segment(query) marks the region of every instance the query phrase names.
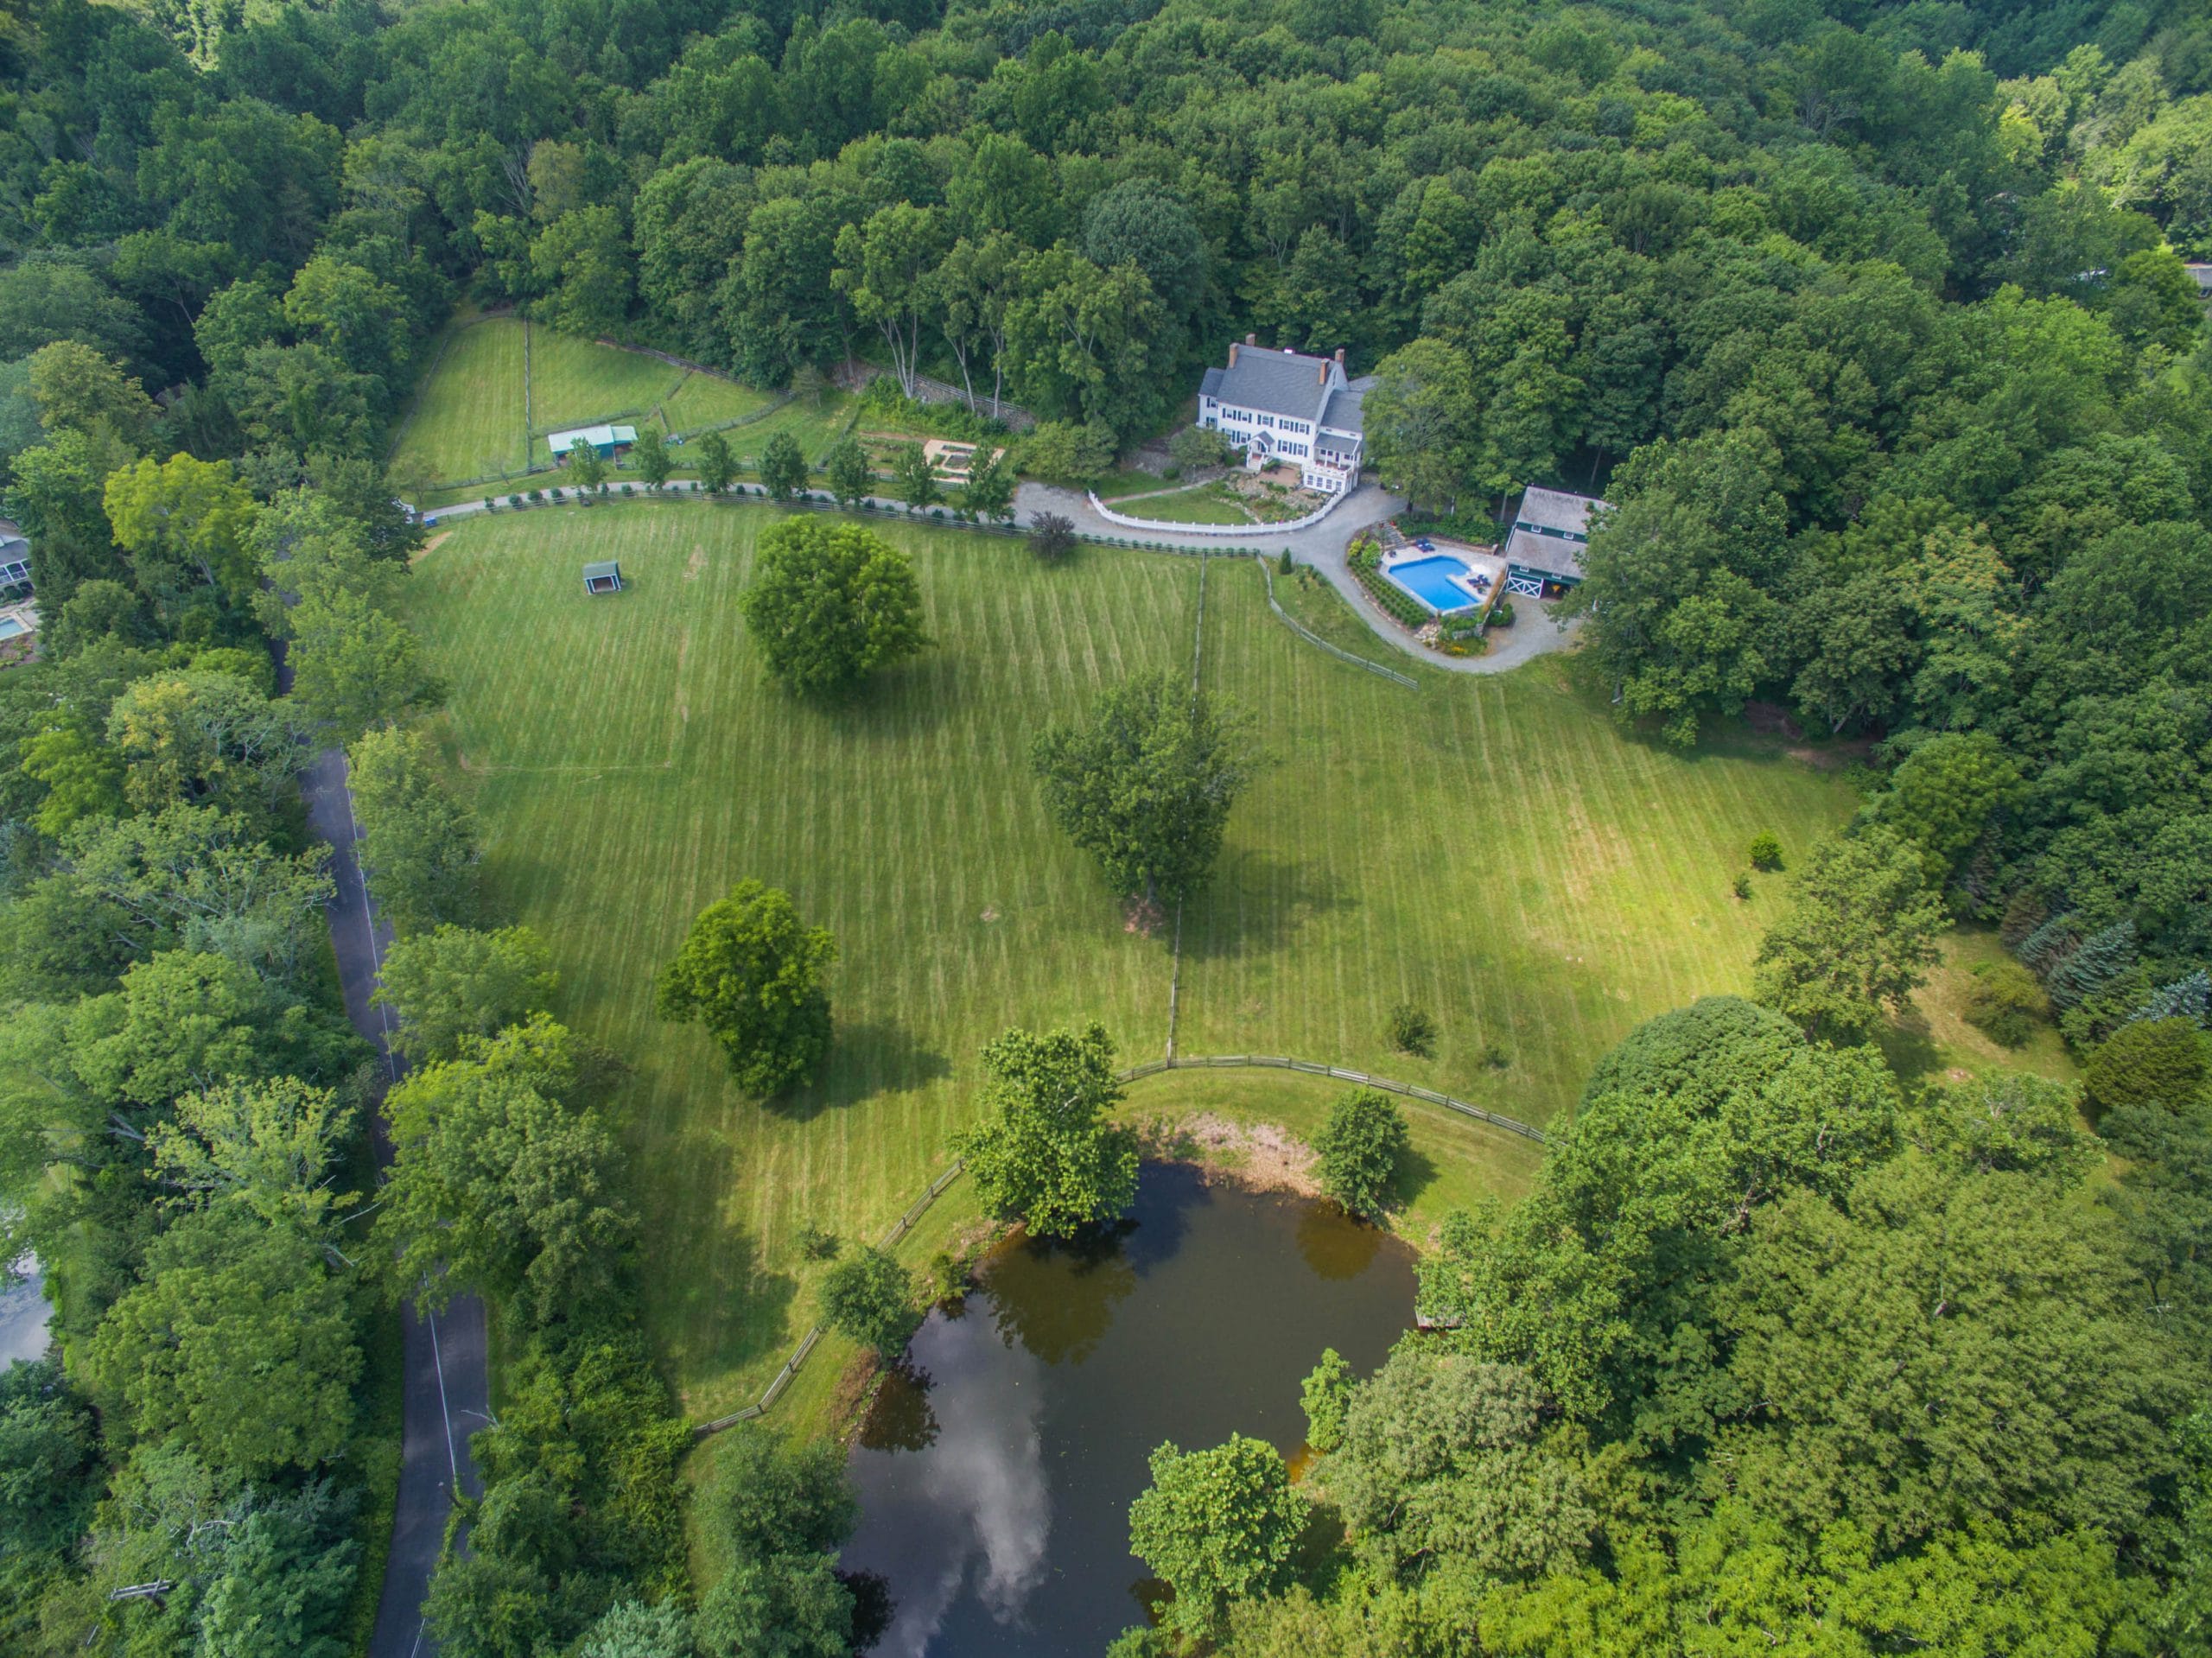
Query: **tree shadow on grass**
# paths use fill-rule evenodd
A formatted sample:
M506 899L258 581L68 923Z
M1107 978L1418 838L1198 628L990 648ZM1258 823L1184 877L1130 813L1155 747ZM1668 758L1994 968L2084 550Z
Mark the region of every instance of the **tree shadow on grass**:
M1401 1156L1392 1185L1392 1209L1402 1210L1411 1206L1439 1176L1440 1169L1433 1159L1416 1147L1409 1146Z
M886 1019L864 1019L836 1024L830 1050L812 1086L791 1089L763 1103L763 1109L786 1121L804 1123L829 1110L846 1109L883 1091L912 1091L951 1075L950 1058L922 1044L910 1030Z
M795 720L822 722L830 736L885 748L933 731L958 703L960 664L957 654L933 644L918 657L869 675L856 684L834 696L810 697L786 695L783 700Z
M1900 1083L1908 1087L1917 1082L1932 1079L1942 1066L1942 1060L1926 1018L1916 1008L1885 1024L1876 1039L1877 1045Z
M1266 955L1287 949L1310 922L1345 905L1347 895L1315 865L1262 848L1243 848L1225 855L1211 886L1186 914L1182 942L1185 955L1199 959L1227 958L1241 954Z

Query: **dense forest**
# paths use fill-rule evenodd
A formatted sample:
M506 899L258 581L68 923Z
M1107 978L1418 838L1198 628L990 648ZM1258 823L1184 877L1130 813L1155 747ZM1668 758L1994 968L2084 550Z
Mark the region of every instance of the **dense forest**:
M2212 21L2180 0L2017 4L1770 0L1546 7L1446 0L484 0L459 3L8 1L0 20L0 486L34 549L41 656L0 677L0 1242L45 1267L58 1356L0 1377L0 1647L29 1653L340 1655L365 1639L394 1486L396 1300L481 1290L499 1309L503 1416L480 1445L491 1490L432 1594L431 1626L448 1655L842 1654L855 1641L855 1591L830 1568L852 1517L834 1459L739 1433L688 1515L674 1471L690 1443L626 1309L633 1226L607 1102L621 1065L551 1021L546 948L485 907L468 816L412 718L440 700L395 598L422 537L384 474L393 427L455 306L515 307L553 330L663 348L778 388L861 357L1033 411L1024 470L1078 482L1167 429L1230 337L1351 355L1380 472L1437 520L1477 530L1522 485L1601 490L1584 664L1626 726L1683 747L1764 702L1817 737L1865 740L1868 804L1761 956L1759 1001L1707 1001L1649 1024L1602 1064L1525 1204L1452 1223L1424 1267L1423 1305L1444 1325L1367 1380L1317 1372L1313 1490L1347 1528L1326 1572L1254 1571L1123 1644L1251 1653L2196 1653L2212 1644L2212 352L2191 260L2212 257ZM1952 918L1998 925L2018 964L1987 976L1989 1027L2056 1018L2087 1084L1949 1083L1907 1096L1866 1039L1899 973L1894 925L1847 960L1869 902L1924 932ZM300 779L330 746L350 748L369 866L402 936L385 975L414 1072L382 1102L394 1160L372 1154L378 1070L340 1009Z

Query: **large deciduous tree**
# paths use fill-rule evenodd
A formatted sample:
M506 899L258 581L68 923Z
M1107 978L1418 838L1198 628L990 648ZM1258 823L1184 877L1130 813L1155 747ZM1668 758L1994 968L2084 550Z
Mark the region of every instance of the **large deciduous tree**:
M454 1056L464 1037L487 1038L547 1008L558 981L547 945L531 929L522 926L479 932L446 923L429 931L396 939L385 953L373 1002L395 1010L400 1022L391 1045L416 1064Z
M837 951L827 929L804 927L787 893L749 879L696 917L677 955L661 969L655 984L656 1008L664 1020L699 1022L722 1048L740 1088L764 1099L810 1083L830 1042L832 1014L824 976Z
M1058 1031L1042 1035L1014 1029L986 1045L982 1055L987 1072L981 1121L960 1142L968 1168L989 1212L1004 1218L1020 1218L1033 1236L1064 1236L1119 1217L1135 1198L1139 1157L1135 1134L1107 1120L1122 1094L1114 1070L1115 1046L1103 1026L1094 1023L1079 1031Z
M620 1151L598 1114L580 1099L582 1056L570 1033L543 1014L489 1039L466 1039L460 1058L428 1065L395 1084L384 1103L395 1152L376 1234L396 1255L393 1290L438 1309L461 1290L502 1299L524 1295L540 1322L604 1293L635 1226L619 1194Z
M1180 904L1205 886L1219 854L1230 811L1257 763L1247 719L1240 708L1194 689L1172 670L1130 679L1109 689L1095 702L1087 725L1052 727L1039 734L1032 756L1049 814L1077 846L1094 855L1116 892L1156 906Z
M1165 1623L1189 1638L1208 1640L1223 1631L1231 1604L1278 1592L1287 1585L1306 1507L1293 1490L1282 1456L1268 1443L1239 1434L1211 1449L1185 1453L1169 1442L1154 1450L1148 1464L1153 1482L1130 1509L1130 1549L1176 1591L1161 1610Z
M211 1464L246 1478L315 1466L339 1454L351 1432L351 1392L361 1364L344 1283L330 1272L316 1243L295 1228L268 1225L241 1208L217 1207L175 1224L149 1247L138 1284L124 1295L96 1329L86 1356L86 1375L97 1394L120 1406L130 1431L152 1440L182 1432Z
M1852 835L1832 836L1816 843L1806 858L1788 907L1760 944L1754 973L1756 996L1819 1039L1867 1041L1879 1030L1885 1013L1900 1013L1940 957L1936 942L1948 924L1939 897L1929 886L1921 849L1877 823Z
M1386 483L1402 489L1417 504L1452 511L1472 480L1478 414L1472 370L1464 354L1444 341L1422 338L1386 358L1377 367L1376 383L1363 402L1364 426L1375 467Z
M860 321L877 327L889 347L901 393L911 400L917 395L918 355L925 313L933 306L931 276L944 257L946 234L941 210L897 202L882 207L861 224L847 224L836 235L832 282L848 299Z
M756 574L740 601L750 632L772 677L802 696L825 697L850 692L871 674L909 658L925 647L918 587L907 556L862 525L803 517L786 520L761 535Z
M368 732L352 747L349 782L361 833L361 856L379 912L401 935L429 930L442 923L464 923L473 917L477 901L477 867L480 856L474 815L448 793L438 778L431 745L420 732L386 727Z

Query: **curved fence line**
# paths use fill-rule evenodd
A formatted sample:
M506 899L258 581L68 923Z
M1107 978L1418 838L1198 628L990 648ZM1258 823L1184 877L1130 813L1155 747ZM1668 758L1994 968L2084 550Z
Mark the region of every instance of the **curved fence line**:
M1175 1070L1268 1068L1323 1076L1387 1090L1433 1104L1544 1145L1548 1139L1541 1130L1431 1089L1341 1067L1281 1057L1244 1055L1173 1058L1144 1063L1116 1073L1116 1082L1126 1083ZM692 1432L701 1439L766 1413L796 1376L825 1332L817 1324L808 1330L758 1401L698 1426ZM893 1224L879 1246L887 1250L904 1239L936 1200L965 1172L964 1159L957 1158Z
M1117 1074L1117 1080L1126 1082L1177 1069L1268 1068L1324 1076L1385 1090L1432 1103L1538 1143L1549 1143L1542 1130L1437 1091L1345 1068L1279 1056L1224 1056L1178 1057L1145 1063Z
M1300 518L1277 523L1258 523L1233 525L1210 525L1145 519L1122 514L1106 506L1093 491L1085 490L1089 505L1104 519L1120 526L1154 532L1183 535L1237 537L1264 537L1274 533L1296 531L1313 526L1327 518L1351 491L1334 493L1322 507Z
M1263 553L1255 555L1263 574L1268 606L1274 614L1303 639L1333 657L1411 689L1419 689L1419 683L1408 675L1351 653L1320 638L1288 613L1274 596L1271 563Z

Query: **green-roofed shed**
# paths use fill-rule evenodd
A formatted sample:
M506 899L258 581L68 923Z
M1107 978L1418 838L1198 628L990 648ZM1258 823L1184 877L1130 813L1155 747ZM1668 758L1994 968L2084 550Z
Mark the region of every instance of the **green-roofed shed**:
M618 562L613 561L586 562L582 571L584 585L588 594L595 595L623 591L623 583Z

